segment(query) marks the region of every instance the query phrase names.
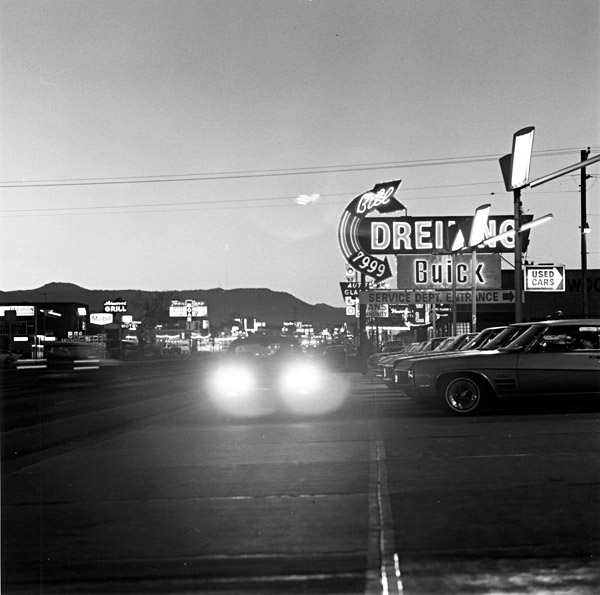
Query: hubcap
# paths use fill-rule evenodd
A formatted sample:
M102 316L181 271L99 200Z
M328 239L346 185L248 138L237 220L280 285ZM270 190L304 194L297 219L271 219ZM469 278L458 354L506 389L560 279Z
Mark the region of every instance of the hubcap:
M473 383L466 381L453 383L448 387L447 396L448 403L454 410L463 412L471 410L478 404L480 396L477 388Z

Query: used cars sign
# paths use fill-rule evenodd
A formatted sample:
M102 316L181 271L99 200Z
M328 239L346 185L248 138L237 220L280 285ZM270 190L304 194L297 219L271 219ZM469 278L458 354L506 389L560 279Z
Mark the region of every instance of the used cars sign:
M562 265L545 265L533 266L529 265L524 267L524 275L525 279L524 290L529 291L558 292L565 291L565 267Z

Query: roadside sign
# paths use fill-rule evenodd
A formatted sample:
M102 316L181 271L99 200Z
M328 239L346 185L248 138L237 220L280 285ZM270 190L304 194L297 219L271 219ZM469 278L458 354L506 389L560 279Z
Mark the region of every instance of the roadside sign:
M200 302L193 300L186 300L185 302L181 301L173 300L169 308L169 317L186 317L188 320L192 317L206 317L208 309L204 302Z
M447 290L452 288L454 275L458 290L470 289L472 284L472 259L470 255L462 254L453 256L447 255L397 255L397 271L398 287L402 289L425 290ZM475 277L477 289L498 289L502 288L501 275L501 254L483 254L476 257Z
M90 313L90 324L101 325L112 324L113 320L113 313Z
M384 304L391 305L414 304L448 304L453 302L453 292L449 290L437 291L388 290L360 291L359 300L361 304ZM511 290L476 290L476 304L515 304L515 293ZM471 304L471 291L456 291L456 304Z
M355 197L345 209L340 220L338 230L338 238L341 250L347 264L355 270L369 276L378 281L384 281L393 275L387 258L378 258L361 248L357 231L360 224L369 214L377 211L381 214L388 214L405 208L394 196L401 184L401 179L388 182L375 184L371 189Z
M527 265L523 267L524 275L524 291L551 292L561 292L565 291L565 269L564 265Z
M17 317L27 317L35 315L35 306L21 305L16 305L14 306L0 306L0 316L5 316L7 312L15 312Z
M366 316L373 318L389 318L389 304L368 304L366 310Z

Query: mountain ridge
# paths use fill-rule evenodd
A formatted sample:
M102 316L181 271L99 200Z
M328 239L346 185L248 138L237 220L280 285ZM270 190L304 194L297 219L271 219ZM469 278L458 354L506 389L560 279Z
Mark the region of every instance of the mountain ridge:
M322 328L335 324L343 323L346 318L345 308L338 308L322 303L311 305L286 292L275 291L267 288L201 289L171 290L162 291L129 289L88 289L69 282L50 282L40 287L26 290L0 291L0 302L7 303L31 302L36 303L78 302L89 305L91 312L103 312L103 302L110 300L127 300L129 313L137 319L149 318L154 319L163 324L168 317L168 308L172 300L182 301L189 299L205 302L208 308L208 316L213 326L219 326L235 318L253 317L270 325L279 325L284 322L299 321Z

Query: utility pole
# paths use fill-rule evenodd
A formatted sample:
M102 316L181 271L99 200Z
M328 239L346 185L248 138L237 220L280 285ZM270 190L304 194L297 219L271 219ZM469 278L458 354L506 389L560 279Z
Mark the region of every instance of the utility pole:
M589 313L589 307L587 287L587 248L586 235L588 230L587 225L586 189L587 181L586 167L581 167L581 181L580 185L581 201L581 224L580 228L581 234L581 281L582 295L583 317L588 319ZM589 147L587 150L581 150L581 162L586 161L590 153Z
M367 372L367 358L368 356L366 336L366 318L367 308L366 304L359 303L359 354L360 370L364 376ZM362 271L360 274L360 291L362 292L366 291L366 275Z

